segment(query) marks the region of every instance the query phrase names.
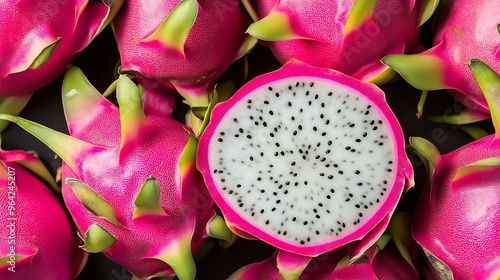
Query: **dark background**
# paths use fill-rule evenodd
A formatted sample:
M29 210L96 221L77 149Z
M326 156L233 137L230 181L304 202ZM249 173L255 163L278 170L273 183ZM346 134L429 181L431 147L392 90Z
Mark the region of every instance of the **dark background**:
M425 116L448 114L455 111L456 105L450 97L443 92L431 92L427 101L423 119L416 118L416 106L419 99L420 93L402 80L394 82L381 87L387 94L387 101L400 121L407 139L411 136L420 136L428 139L435 144L442 153L451 151L472 140L469 136L457 126L433 123L426 120ZM197 279L225 279L233 272L244 265L265 259L273 254L273 248L261 242L245 240L240 238L230 249L223 249L217 246L204 258L197 265ZM119 56L111 30L108 26L96 39L93 43L76 57L73 64L81 68L87 77L96 88L103 92L115 78L115 68L119 60ZM21 115L25 118L41 123L59 131L67 133L60 95L62 76L49 85L37 91ZM7 150L12 149L35 150L54 175L61 162L52 152L36 139L15 125L10 125L3 134L2 147ZM76 279L109 280L123 280L132 278L130 273L101 254L91 254L86 267L81 275ZM412 212L427 176L423 164L412 150L408 148L408 154L415 168L416 174L416 186L403 196L398 207L401 210ZM249 54L250 78L262 73L279 68L280 64L274 59L269 49L263 46L259 46ZM222 78L232 78L241 86L242 80L240 73L243 62L238 60ZM491 126L488 121L480 124L491 131ZM184 108L180 105L177 116L181 116Z

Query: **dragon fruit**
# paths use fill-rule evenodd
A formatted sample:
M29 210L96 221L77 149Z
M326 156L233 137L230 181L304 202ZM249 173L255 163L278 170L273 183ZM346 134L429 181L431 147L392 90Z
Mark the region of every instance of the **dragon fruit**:
M442 156L434 145L423 138L412 138L411 143L429 162L430 179L424 190L415 212L415 222L413 228L413 235L416 241L422 246L430 264L434 267L436 278L441 279L497 279L500 275L500 233L499 229L500 217L499 182L499 171L500 147L497 142L500 137L499 95L500 91L500 77L490 68L482 62L475 60L469 63L474 73L489 105L496 132L492 135L487 136L463 146L456 150Z
M192 253L196 252L208 235L232 240L232 234L214 210L212 201L201 178L195 167L194 160L196 141L181 123L166 117L146 116L143 110L140 90L128 77L119 76L116 92L119 108L99 94L78 68L72 67L67 70L63 83L63 99L65 114L71 137L21 118L3 114L1 118L13 121L40 139L63 159L62 176L63 183L62 188L63 197L84 242L83 249L91 253L102 252L127 269L135 276L142 279L158 276L170 276L175 273L179 279L195 279L195 268Z
M17 150L13 151L0 150L0 179L1 183L0 194L1 209L3 213L0 242L0 279L33 279L34 274L39 279L74 279L84 266L87 258L87 253L78 248L81 243L74 231L67 215L56 197L40 179L44 180L54 188L58 188L47 169L37 157L29 153Z
M324 1L284 0L244 0L245 5L254 19L258 20L249 27L247 31L250 35L267 42L277 59L283 63L293 58L298 59L314 66L335 69L361 80L379 84L385 83L395 76L394 72L388 67L380 62L382 58L390 54L398 54L412 52L416 49L420 26L431 16L438 1L400 0L382 0L378 1L352 0Z
M197 156L197 166L203 175L209 191L224 215L229 227L244 237L260 239L282 250L299 255L312 257L328 252L349 243L355 243L357 257L375 242L385 229L404 187L413 186L413 169L405 154L403 134L396 118L385 101L385 95L378 87L355 79L333 70L313 67L293 59L277 71L259 76L242 87L229 99L216 105L211 114L210 122L200 137Z
M500 71L500 16L497 12L500 8L500 2L495 0L488 0L479 2L459 0L443 1L438 9L432 48L419 54L405 55L394 55L384 58L383 62L399 72L405 80L415 87L426 91L445 89L458 101L464 104L468 108L453 118L449 116L445 121L460 124L475 122L489 118L488 104L467 65L467 61L474 59L479 59L489 65L496 71Z
M17 114L22 110L32 95L34 91L50 83L63 73L76 54L89 44L111 20L122 5L123 0L98 2L85 0L71 1L1 1L0 6L3 15L0 19L0 32L3 36L0 45L2 52L0 59L0 111L4 113Z
M146 97L151 94L153 99L160 99L171 93L170 87L176 89L191 107L207 107L214 86L214 82L225 70L232 63L251 49L257 41L244 33L250 22L240 2L236 0L220 0L216 1L202 0L151 1L146 3L142 1L126 1L123 8L113 21L114 30L121 58L121 73L134 77L145 87ZM171 104L166 100L166 104Z
M410 227L406 227L402 232L397 232L395 238L391 239L391 235L385 234L367 251L363 260L355 263L349 263L349 251L344 247L314 258L307 264L304 269L295 274L284 274L283 267L287 265L297 266L295 263L289 259L280 257L285 251L277 251L272 257L261 262L248 265L238 270L229 277L230 280L263 279L275 280L292 279L298 279L302 280L311 279L323 280L330 279L372 279L395 280L403 279L407 280L416 279L420 279L416 269L414 268L412 259L405 259L405 257L410 255L409 248L395 245L401 241L400 237L405 236L410 242L403 241L409 245L413 245L414 241L411 238ZM408 216L403 213L399 213L395 216ZM399 226L397 230L403 230Z

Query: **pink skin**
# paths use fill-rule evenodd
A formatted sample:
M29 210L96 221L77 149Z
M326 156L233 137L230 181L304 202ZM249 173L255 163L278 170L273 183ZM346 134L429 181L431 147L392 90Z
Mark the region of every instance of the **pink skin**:
M427 185L415 212L415 222L413 228L413 235L417 242L432 254L446 264L451 270L455 279L486 279L500 268L500 243L495 241L500 240L500 233L498 229L500 210L500 203L498 199L498 168L491 168L453 181L458 169L486 158L500 156L498 142L492 144L493 134L466 145L450 153L442 155L435 167L432 186Z
M154 32L181 1L135 1L125 1L124 7L113 21L118 46L121 57L122 69L124 73L131 73L139 78L138 80L145 88L147 95L151 90L155 94L170 94L168 88L175 88L185 97L191 105L205 106L209 103L207 94L211 94L214 84L214 80L220 76L230 64L242 55L241 51L247 37L245 31L249 24L249 20L238 1L232 0L216 1L198 0L198 14L183 47L184 56L177 50L168 48L157 42L142 42Z
M62 74L76 54L88 45L104 26L103 25L109 14L110 8L105 4L92 1L74 0L61 2L57 1L1 1L0 10L8 13L0 18L0 32L3 36L0 45L2 52L0 59L0 98L16 95L27 95L44 86L52 81ZM36 70L28 68L35 57L39 54L42 49L58 38L62 38L48 61Z
M0 191L0 201L2 208L4 221L0 230L0 258L2 262L0 266L0 279L30 279L35 275L40 279L72 279L76 277L85 262L87 253L77 247L83 244L78 238L62 206L48 187L41 181L27 168L23 164L29 163L39 165L43 164L36 157L23 151L0 151L1 170L0 179L2 187ZM14 250L17 257L15 264L15 273L8 270L11 251L10 246L15 246ZM7 218L18 218L14 221L15 229L15 243L9 242L10 228L6 226L13 222ZM7 197L15 195L15 210L11 212L7 207L12 200ZM15 188L12 192L8 187L15 180ZM10 178L8 172L11 171Z
M237 229L266 242L280 249L301 255L310 256L316 256L335 249L354 241L361 239L375 228L381 233L385 227L376 227L386 216L391 213L398 202L404 186L409 187L413 185L413 170L405 154L403 134L396 118L385 101L383 93L374 85L361 82L336 71L313 67L298 61L294 60L284 65L281 69L257 77L245 85L232 96L228 101L218 104L212 112L210 123L200 138L198 149L197 165L203 176L210 192L215 202L222 211L229 225ZM245 219L239 214L238 209L233 209L224 198L211 175L213 169L209 163L210 143L219 122L224 118L226 113L230 108L262 85L293 76L308 76L320 79L332 80L365 94L366 98L372 102L374 106L378 107L387 120L386 123L391 123L393 136L397 141L394 148L398 158L397 174L385 201L380 204L380 208L364 223L348 234L323 244L311 244L301 245L291 244L268 232L263 231ZM372 245L377 239L371 239Z
M378 2L371 18L366 20L348 34L344 30L350 12L356 0L332 1L312 1L292 0L288 1L266 0L254 0L250 1L256 8L257 14L261 18L269 14L273 8L286 13L289 16L292 28L296 34L307 39L298 39L267 42L277 59L283 63L293 58L298 59L314 66L335 69L361 80L369 81L389 68L380 62L380 59L390 54L408 53L414 51L419 32L420 4L413 1L396 1L386 0ZM382 83L389 79L385 78L377 82Z

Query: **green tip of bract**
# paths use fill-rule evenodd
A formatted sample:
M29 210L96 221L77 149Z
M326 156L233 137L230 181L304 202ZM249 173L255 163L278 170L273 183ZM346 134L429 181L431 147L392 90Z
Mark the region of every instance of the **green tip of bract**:
M16 115L20 114L30 99L33 94L34 93L30 93L30 94L21 95L5 97L4 98L0 98L0 112L4 113L5 114ZM8 126L9 122L7 121L0 121L0 132L4 131L7 126Z
M53 42L43 49L40 53L35 59L32 63L29 68L34 70L40 67L46 63L50 58L52 54L58 45L61 41L62 37L58 37L56 41Z
M166 215L165 211L164 211L159 202L160 196L160 188L159 183L155 177L151 176L152 177L148 178L141 188L141 189L134 202L136 208L133 215L134 218L145 215Z
M15 123L28 132L37 138L52 150L73 170L77 170L77 158L89 151L98 147L81 140L77 139L34 122L15 116L4 114L0 114L0 119L9 121Z
M122 226L121 225L116 216L114 208L111 204L96 192L88 186L81 181L76 179L67 178L65 183L70 186L74 193L84 206L88 210L94 215L105 219L109 221L118 226Z
M65 73L62 85L62 97L65 116L71 133L79 134L80 130L85 129L89 117L89 114L96 105L104 100L104 98L94 87L79 68L74 66L69 66Z
M158 42L164 46L165 48L174 50L185 57L184 47L185 43L198 14L198 4L196 0L182 0L172 11L160 26L149 36L142 41L145 42Z
M429 20L436 10L440 1L438 0L426 0L422 1L422 3L424 6L422 10L422 13L420 17L419 25L421 26L422 25Z
M474 75L481 89L488 104L490 111L493 124L495 128L495 140L498 140L500 137L500 75L491 68L483 62L479 60L470 60L468 64Z
M82 238L85 244L79 247L90 253L99 253L112 247L116 243L117 239L111 234L98 224L92 224L88 229L85 234L85 238Z
M413 148L421 155L432 164L435 165L438 163L441 157L439 150L429 141L423 138L419 137L411 137L410 139L410 143Z
M218 215L211 219L207 225L207 233L212 237L226 241L221 243L222 244L229 246L233 244L236 241L237 237L228 227L222 217Z
M145 115L142 103L142 99L143 95L140 89L131 79L124 75L121 75L118 80L117 85L116 94L120 112L121 132L121 151L123 151L125 146L131 145L132 146L141 144L141 139L147 138L147 134L145 130L150 124Z
M483 174L481 173L486 172L497 172L500 167L500 157L490 157L492 158L487 158L459 168L453 179L453 183L458 180L469 176L473 176L476 178L481 178L476 176Z
M266 41L279 41L297 39L309 39L309 38L302 36L295 31L291 25L290 17L284 12L280 11L274 8L268 15L258 21L251 24L247 29L247 33L256 38Z
M414 241L411 233L411 229L413 217L409 213L403 212L396 212L392 217L387 229L390 235L398 250L403 257L411 266L415 268L411 255L411 251L414 245Z
M191 244L192 232L189 231L184 233L179 233L176 239L167 246L157 255L152 257L153 258L163 261L169 265L174 271L179 280L194 280L196 275L196 268L193 256L191 250Z
M349 34L355 30L359 29L364 23L373 18L372 15L376 5L378 1L368 0L356 0L350 12L345 25L344 30L344 38Z
M422 53L422 54L407 55L403 54L391 55L382 59L382 62L390 67L400 74L403 78L415 88L423 90L437 90L447 88L447 86L444 82L445 73L444 64L439 57L431 54Z
M299 278L311 260L313 258L311 257L299 255L285 251L279 250L276 256L277 267L281 276L285 280L295 280Z

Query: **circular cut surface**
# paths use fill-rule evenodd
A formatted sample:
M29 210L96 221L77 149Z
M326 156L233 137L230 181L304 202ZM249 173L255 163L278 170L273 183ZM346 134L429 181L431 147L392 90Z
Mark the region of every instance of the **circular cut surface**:
M209 144L209 166L217 190L232 210L259 229L288 243L299 245L310 245L321 244L348 234L365 222L383 202L396 174L394 140L387 120L363 95L349 88L331 81L306 77L291 77L265 85L238 101L227 113L215 129Z

